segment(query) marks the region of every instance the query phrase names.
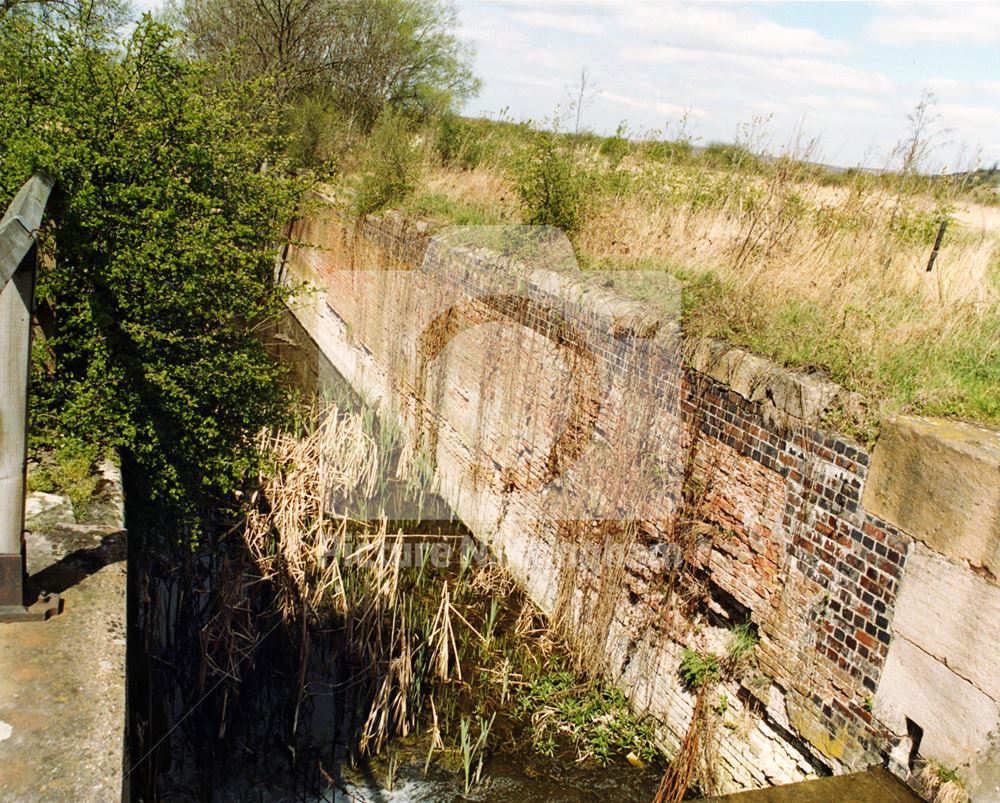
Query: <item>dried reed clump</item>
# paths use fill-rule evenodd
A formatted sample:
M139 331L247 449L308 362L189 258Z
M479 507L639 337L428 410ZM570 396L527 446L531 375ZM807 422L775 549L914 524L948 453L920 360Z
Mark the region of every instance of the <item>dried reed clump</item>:
M914 780L922 792L931 803L969 803L970 798L960 779L954 770L932 762L925 762L914 775Z
M284 431L267 431L260 433L260 452L271 456L271 463L260 477L260 487L251 501L244 531L245 542L263 577L274 585L282 615L287 621L305 613L315 613L324 601L345 613L347 602L339 561L330 558L344 551L347 518L333 519L328 515L354 496L371 497L377 481L378 451L376 442L365 430L361 415L343 414L334 406L327 411L303 438Z
M705 700L709 683L703 683L696 694L689 726L678 750L666 770L652 803L681 803L685 796L697 771L702 750L701 743L705 736L707 719L705 715Z
M409 734L423 713L420 692L430 679L443 683L462 679L460 648L455 622L460 620L482 640L457 610L449 583L444 581L438 601L431 608L420 589L403 580L403 535L388 533L385 513L363 521L353 518L357 509L369 510L384 489L384 474L393 469L384 451L396 446L396 438L376 436L374 418L365 412L346 412L332 406L320 414L314 411L303 435L281 432L261 432L260 448L272 457L245 520L244 540L261 576L274 589L275 603L284 620L304 628L314 623L340 640L334 646L353 664L364 668L350 683L367 707L359 729L357 749L361 754L380 752L392 736ZM501 585L507 582L493 572L479 583ZM413 456L404 452L393 457L401 464L413 463Z

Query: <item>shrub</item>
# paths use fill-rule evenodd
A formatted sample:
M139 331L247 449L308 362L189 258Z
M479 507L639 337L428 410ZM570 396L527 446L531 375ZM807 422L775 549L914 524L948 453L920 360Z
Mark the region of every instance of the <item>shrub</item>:
M762 166L761 160L747 149L738 145L719 143L710 143L703 152L703 158L713 166L722 169L738 169L756 172L760 170Z
M694 148L689 140L670 141L666 140L657 140L645 144L644 153L648 159L659 162L682 162L690 159Z
M464 169L474 169L482 163L487 150L486 141L480 132L476 132L469 122L452 113L446 113L439 119L435 133L434 147L442 164L460 167Z
M933 211L916 209L909 211L902 210L892 218L890 228L893 236L898 242L918 246L929 247L933 245L936 240L942 220L947 220L950 231L953 235L956 222L953 217L943 210Z
M334 172L338 164L340 154L345 150L348 137L342 116L333 108L331 101L323 95L312 95L302 99L287 111L288 143L286 152L292 167L317 168L330 173Z
M362 177L358 188L354 206L356 214L365 215L399 203L411 193L417 182L420 164L420 157L407 119L400 112L386 111L379 117L366 146L366 155L362 165Z
M514 176L516 190L525 212L526 222L530 224L556 226L571 236L578 230L584 217L585 183L584 175L575 162L571 154L559 148L555 135L549 132L536 132L526 150L515 163Z
M626 125L623 121L617 128L615 134L604 139L601 144L599 150L600 154L607 158L612 168L617 168L625 157L629 154L631 147L630 143L627 137L627 129Z
M32 426L37 439L45 433L72 433L75 440L123 451L136 471L131 476L160 511L194 517L210 503L227 500L257 462L256 431L283 415L285 398L277 381L281 371L265 352L256 327L282 313L286 291L274 282L274 252L284 221L299 203L299 184L288 179L272 117L256 86L220 83L214 73L186 58L172 32L146 17L125 40L112 33L51 24L45 18L26 17L4 23L0 37L0 130L5 132L0 189L8 198L36 168L56 178L44 245L57 255L39 270L37 298L54 323L47 337L38 339L32 379ZM92 459L79 447L63 456L70 479L81 483Z

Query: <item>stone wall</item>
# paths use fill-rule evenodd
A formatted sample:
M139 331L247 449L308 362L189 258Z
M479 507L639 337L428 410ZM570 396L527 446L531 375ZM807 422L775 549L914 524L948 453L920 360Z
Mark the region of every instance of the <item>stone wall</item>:
M724 654L728 628L747 620L759 636L752 670L728 676L720 690L712 737L723 790L787 782L827 770L842 772L887 762L904 775L915 752L989 780L990 732L998 726L994 639L968 639L980 600L991 612L997 604L995 574L999 475L980 459L974 516L953 490L946 491L939 521L929 500L940 471L963 472L962 460L940 463L934 452L910 454L897 470L899 445L868 451L820 426L825 414L858 401L824 378L796 373L716 341L683 342L675 315L619 296L608 285L561 267L517 265L481 247L429 235L426 227L391 214L352 225L341 222L331 205L302 223L286 267L290 276L308 283L293 310L322 352L358 391L393 414L434 465L441 493L587 655L662 722L668 748L683 739L694 704L677 671L685 649ZM914 421L887 424L886 443L910 443ZM962 440L960 455L979 454L988 435ZM691 582L678 585L679 567Z

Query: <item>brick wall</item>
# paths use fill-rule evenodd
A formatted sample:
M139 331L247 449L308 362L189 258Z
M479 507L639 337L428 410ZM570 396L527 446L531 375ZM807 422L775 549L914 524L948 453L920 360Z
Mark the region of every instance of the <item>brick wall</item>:
M471 249L447 249L431 240L425 227L391 215L347 226L328 208L303 223L297 237L311 246L291 250L289 269L321 291L298 304L296 315L327 356L354 386L400 419L418 447L430 450L442 493L468 525L503 559L538 604L559 620L582 649L603 658L603 669L663 722L667 745L680 742L691 714L692 698L677 675L683 647L719 649L726 625L747 617L757 628L756 673L729 682L729 725L714 732L724 790L791 781L819 770L857 770L885 760L902 738L873 717L873 705L893 635L892 621L910 538L866 509L862 503L870 455L849 440L820 429L815 421L844 395L833 383L792 373L716 342L683 343L676 322L609 293L583 291L580 278L539 268L517 274L531 289L511 292L514 266ZM679 614L674 572L679 555L704 596ZM573 523L560 515L569 503L581 505Z

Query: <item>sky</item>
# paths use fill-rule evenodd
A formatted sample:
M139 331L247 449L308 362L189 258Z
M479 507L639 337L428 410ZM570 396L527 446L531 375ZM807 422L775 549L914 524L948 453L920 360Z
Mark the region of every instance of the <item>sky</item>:
M573 131L582 70L588 74L580 127L607 135L625 120L631 137L654 131L673 139L686 118L686 132L697 144L738 141L772 153L788 150L835 166L893 167L893 149L909 135L908 117L926 93L932 93L926 171L965 169L974 163L991 166L1000 160L1000 3L926 2L821 3L803 2L671 2L656 0L456 0L461 38L475 48L475 72L483 82L481 93L465 105L465 114L532 121Z

